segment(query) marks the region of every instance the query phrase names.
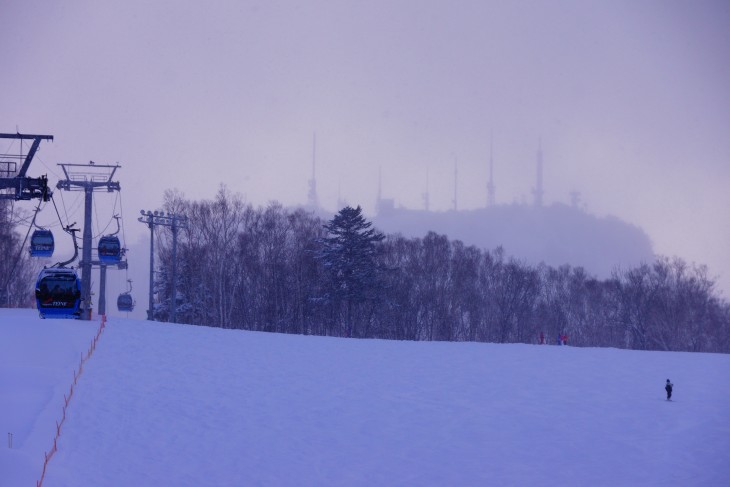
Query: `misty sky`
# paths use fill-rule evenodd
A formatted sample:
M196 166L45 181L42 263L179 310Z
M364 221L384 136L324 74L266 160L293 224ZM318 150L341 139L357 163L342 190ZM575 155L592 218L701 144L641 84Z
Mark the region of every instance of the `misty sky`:
M452 206L454 161L458 161L459 208L484 207L491 136L497 203L531 200L538 142L543 141L545 201L569 203L571 191L579 191L589 213L615 215L646 230L658 253L708 265L730 296L730 124L730 1L359 1L79 1L57 2L0 0L0 132L52 134L56 141L43 144L29 174L48 173L53 185L62 176L56 163L119 163L127 239L147 236L146 227L136 221L139 210L159 208L164 189L177 188L192 199L213 198L221 182L256 205L275 199L287 205L305 202L311 169L313 132L317 138L317 179L321 206L335 211L338 195L373 215L380 166L383 174L383 196L395 198L397 205L422 209L427 176L432 210L446 210ZM99 226L110 218L99 195Z

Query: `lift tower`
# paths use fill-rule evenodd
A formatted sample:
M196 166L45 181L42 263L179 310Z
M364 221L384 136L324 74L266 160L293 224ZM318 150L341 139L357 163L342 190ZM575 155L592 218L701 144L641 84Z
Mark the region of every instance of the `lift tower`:
M121 190L119 183L112 180L115 171L122 166L117 165L99 165L90 160L89 165L79 164L57 164L63 168L66 179L57 182L57 188L65 191L83 190L85 194L85 204L82 259L80 263L82 274L81 278L83 306L81 311L80 320L91 320L91 272L93 263L92 258L92 230L91 226L93 193L96 190L105 190L109 192Z
M27 140L33 141L27 154L23 157L22 146L19 154L0 154L0 190L10 189L15 190L11 193L0 193L0 199L30 200L35 198L49 201L51 196L47 183L47 177L32 178L25 176L30 164L37 151L42 140L53 140L53 136L49 135L10 134L0 133L0 139L13 139L22 141ZM16 168L19 162L21 163L20 169Z

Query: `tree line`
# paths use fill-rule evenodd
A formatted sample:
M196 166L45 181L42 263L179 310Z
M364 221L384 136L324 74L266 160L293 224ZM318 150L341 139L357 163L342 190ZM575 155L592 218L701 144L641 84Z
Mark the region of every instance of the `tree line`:
M188 215L189 227L179 230L176 309L176 320L183 323L286 333L411 340L479 341L505 343L537 343L541 334L554 344L558 335L567 335L570 345L656 350L730 353L730 304L721 298L706 267L664 257L633 268L615 269L610 279L597 279L580 267L533 265L508 257L504 249L483 250L432 232L419 239L378 233L356 208L344 208L328 222L302 209L291 210L275 202L264 208L253 208L223 186L213 200L191 201L175 190L165 193L165 210ZM0 306L33 307L33 287L39 266L22 250L26 235L17 232L23 217L15 218L11 202L0 200ZM169 227L157 229L156 320L167 320L171 304L171 233Z
M345 207L328 222L302 209L287 209L277 203L256 209L222 186L213 200L191 201L175 190L165 192L165 210L188 215L189 227L178 231L176 318L178 322L228 328L287 333L406 340L477 341L505 343L536 343L542 333L553 344L558 335L566 335L573 346L730 353L730 305L721 298L706 267L663 257L634 268L615 269L610 279L597 279L580 267L533 265L508 257L504 249L480 249L432 232L419 239L379 233L362 215L360 208ZM156 319L167 320L171 304L171 233L168 227L157 230L158 261Z
M28 225L29 216L20 214L12 199L0 199L0 257L0 307L20 307L31 306L34 302L32 293L40 266L31 259L24 244L27 240L27 234L22 235L16 231L22 224Z

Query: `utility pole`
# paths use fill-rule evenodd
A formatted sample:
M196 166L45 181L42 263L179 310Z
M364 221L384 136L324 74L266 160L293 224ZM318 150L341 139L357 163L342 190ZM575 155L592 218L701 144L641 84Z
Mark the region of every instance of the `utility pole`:
M91 320L91 272L93 263L92 258L92 214L93 192L97 190L105 190L111 192L121 190L119 183L111 180L120 165L99 165L90 160L89 165L77 164L58 164L63 170L66 179L57 183L57 188L61 190L83 190L85 195L85 211L84 218L82 259L80 263L82 271L81 281L83 302L80 319L85 320Z
M140 210L142 216L138 218L139 222L147 224L150 229L150 272L149 295L148 320L154 321L153 293L154 291L154 227L157 225L171 227L173 240L172 245L172 264L170 310L169 322L175 322L176 316L176 288L177 254L177 236L179 228L187 228L188 221L186 216L174 214L169 212L166 214L162 211Z
M150 260L149 283L149 298L147 314L147 319L154 322L153 305L154 272L154 223L152 211L147 211L141 210L140 213L144 216L137 219L143 223L147 223L150 230ZM155 210L154 215L156 216L158 212ZM147 215L147 220L142 218Z

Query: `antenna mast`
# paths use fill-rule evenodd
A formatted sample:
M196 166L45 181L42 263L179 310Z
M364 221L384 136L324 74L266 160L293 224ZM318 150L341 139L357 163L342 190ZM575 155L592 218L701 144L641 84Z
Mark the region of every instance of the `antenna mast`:
M458 164L456 155L454 155L454 190L453 207L454 211L458 211L458 201L457 196L458 196L457 192L458 186Z
M425 207L425 211L429 211L430 202L429 185L429 172L427 167L426 174L426 190L422 195L424 201Z
M496 198L495 191L495 187L493 177L493 137L490 132L490 151L489 174L489 180L487 186L488 206L491 207L495 206Z
M315 171L316 165L316 133L314 133L313 136L312 169L312 177L309 181L308 206L314 209L318 209L319 204L316 186L316 175Z
M534 205L537 207L543 207L543 198L544 194L543 185L543 157L541 145L541 137L539 141L539 146L537 156L537 174L536 187L533 191L534 199Z

